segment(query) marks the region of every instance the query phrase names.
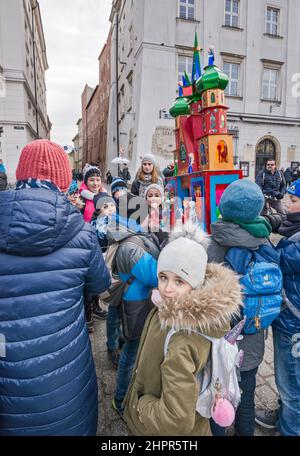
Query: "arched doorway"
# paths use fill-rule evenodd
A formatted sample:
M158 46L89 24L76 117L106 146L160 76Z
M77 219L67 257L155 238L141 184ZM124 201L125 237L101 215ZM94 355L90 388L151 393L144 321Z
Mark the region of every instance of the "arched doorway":
M273 159L277 164L277 157L278 157L276 144L275 140L274 140L270 138L263 138L258 144L256 148L256 166L255 170L256 172L256 176L265 166L265 164L268 160Z

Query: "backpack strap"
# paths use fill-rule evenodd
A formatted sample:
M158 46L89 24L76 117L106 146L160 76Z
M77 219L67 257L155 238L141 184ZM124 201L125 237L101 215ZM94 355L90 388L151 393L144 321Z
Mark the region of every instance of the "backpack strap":
M171 329L170 329L166 337L164 345L164 357L166 356L169 343L171 338L171 337L178 331L173 328Z
M117 274L118 274L116 264L116 259L118 250L120 246L121 245L127 243L131 243L139 247L145 251L145 252L149 253L149 249L147 245L146 241L143 236L137 235L133 235L121 241L120 241L114 254L114 257L112 261L111 268L111 272ZM130 285L134 282L135 278L134 274L130 274L130 275L126 282L125 283L124 294L126 293Z
M166 356L169 343L171 338L175 333L179 332L180 331L173 328L171 328L168 333L165 340L164 347L164 357ZM201 336L211 342L212 344L215 339L209 336L203 334L199 331L195 329L192 329L191 332L195 333Z
M289 309L295 317L299 319L300 321L300 311L292 303L287 297L285 293L284 294L284 302Z
M254 251L246 248L240 247L232 247L227 250L224 259L224 264L234 271L239 274L244 274L247 268L251 261L253 261Z

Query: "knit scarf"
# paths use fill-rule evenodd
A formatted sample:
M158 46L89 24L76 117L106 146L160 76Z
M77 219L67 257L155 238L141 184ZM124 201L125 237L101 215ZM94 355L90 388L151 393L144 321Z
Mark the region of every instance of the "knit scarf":
M223 218L224 221L229 221L234 223L238 225L249 233L256 238L269 238L270 235L272 231L272 227L271 226L266 220L264 217L257 217L257 218L249 222L242 222L238 220L231 220Z
M41 188L57 192L57 193L61 193L61 191L54 183L49 180L42 180L34 178L28 178L30 179L22 180L18 181L16 185L16 190L26 189L35 188Z
M283 222L279 228L278 233L285 237L290 237L300 231L300 212L296 212L298 213L288 213L287 216L286 220Z
M152 181L152 175L151 173L149 174L145 174L144 177L143 181L140 180L140 183L144 184L147 183L147 184L151 182L149 181Z

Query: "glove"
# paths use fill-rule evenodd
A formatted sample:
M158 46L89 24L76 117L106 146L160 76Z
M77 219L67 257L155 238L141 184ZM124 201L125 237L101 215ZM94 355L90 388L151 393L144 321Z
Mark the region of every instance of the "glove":
M282 193L278 193L276 196L277 199L280 200L284 198L284 195Z

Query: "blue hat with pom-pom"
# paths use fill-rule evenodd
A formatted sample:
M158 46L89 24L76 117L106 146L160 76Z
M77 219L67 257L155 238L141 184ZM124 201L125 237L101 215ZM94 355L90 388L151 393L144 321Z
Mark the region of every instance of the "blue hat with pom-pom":
M115 177L112 182L111 187L111 192L113 196L117 191L121 189L126 190L127 188L127 184L122 178L116 177Z
M242 222L251 222L259 216L264 206L264 196L259 186L255 183L247 179L242 179L234 182L226 188L221 198L219 208L223 219L232 220L236 220Z

